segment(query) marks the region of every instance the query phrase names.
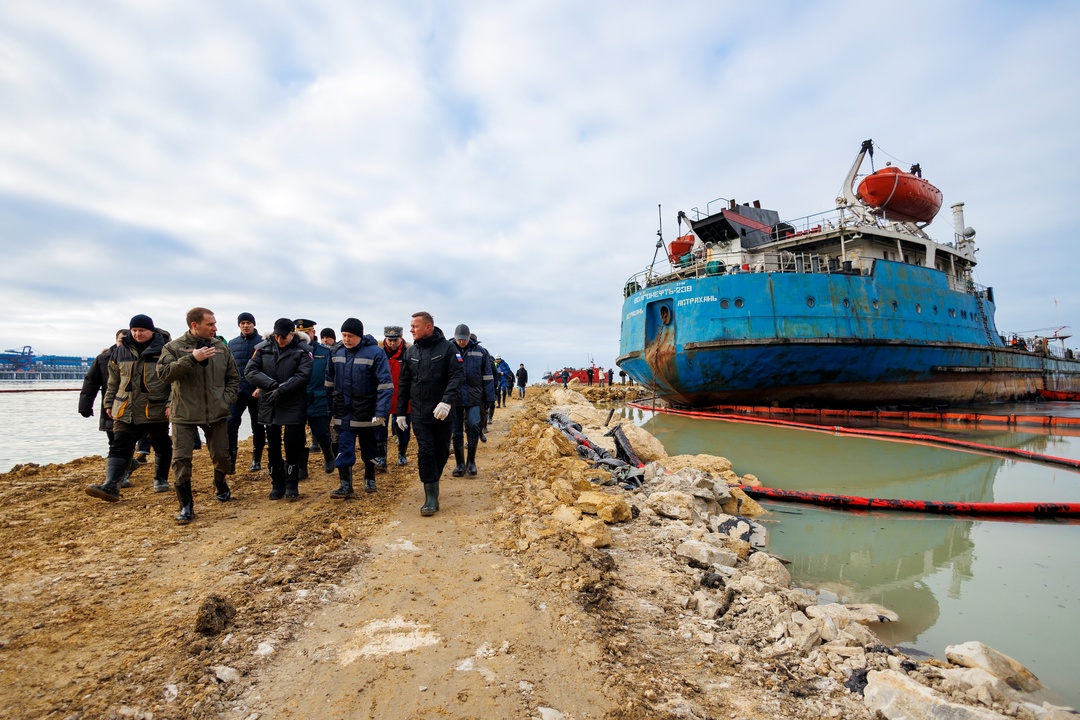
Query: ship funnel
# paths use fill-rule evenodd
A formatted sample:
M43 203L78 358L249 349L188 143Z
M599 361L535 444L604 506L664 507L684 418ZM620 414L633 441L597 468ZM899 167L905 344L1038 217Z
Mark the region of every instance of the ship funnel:
M974 229L965 225L965 220L963 210L964 202L958 202L950 206L953 212L954 228L954 232L956 244L959 249L967 249L969 245L974 245L973 240L976 234Z

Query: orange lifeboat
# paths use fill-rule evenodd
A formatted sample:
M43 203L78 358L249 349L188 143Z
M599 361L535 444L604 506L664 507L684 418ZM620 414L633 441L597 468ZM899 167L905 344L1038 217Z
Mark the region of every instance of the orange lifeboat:
M887 219L903 222L930 223L940 209L943 198L940 190L921 177L892 166L887 166L864 178L856 190L860 199L874 210L875 214L881 215Z

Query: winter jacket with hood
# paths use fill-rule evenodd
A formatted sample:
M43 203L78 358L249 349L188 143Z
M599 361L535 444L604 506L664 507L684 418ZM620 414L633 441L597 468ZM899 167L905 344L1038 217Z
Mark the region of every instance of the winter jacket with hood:
M107 390L109 373L109 365L119 346L113 345L106 348L98 355L90 366L84 378L79 397L78 410L83 417L93 417L95 402L98 394L101 394L99 425L99 431L112 431L112 420L105 411L106 407L104 397Z
M239 376L233 355L224 341L216 337L210 340L201 339L188 331L178 339L166 343L157 365L158 376L165 382L172 385L170 404L170 421L179 424L208 424L227 419L230 414L230 406L236 402L239 383ZM215 347L216 354L200 362L193 359L192 352L198 347Z
M307 388L312 369L312 350L305 337L295 333L285 347L279 347L274 336L258 344L246 367L246 380L260 390L258 416L261 425L303 425L307 418Z
M459 401L455 404L466 407L476 405L483 406L495 402L496 397L494 381L494 363L488 351L475 341L470 340L465 348L461 348L454 342L454 349L458 351L463 358L464 380L460 388Z
M168 421L167 409L170 402L170 388L158 375L157 367L169 337L165 331L156 330L147 344L140 348L130 336L123 339L122 344L117 347L109 364L109 378L104 400L105 406L111 408L113 421L134 424L163 423Z

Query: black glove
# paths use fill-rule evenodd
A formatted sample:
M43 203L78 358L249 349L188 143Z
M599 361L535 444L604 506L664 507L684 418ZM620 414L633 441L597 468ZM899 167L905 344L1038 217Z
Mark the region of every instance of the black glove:
M80 414L85 418L88 418L93 416L94 414L92 409L87 409L89 410L80 410Z
M275 388L264 392L262 396L266 402L270 405L275 404L278 398L279 394L279 389Z

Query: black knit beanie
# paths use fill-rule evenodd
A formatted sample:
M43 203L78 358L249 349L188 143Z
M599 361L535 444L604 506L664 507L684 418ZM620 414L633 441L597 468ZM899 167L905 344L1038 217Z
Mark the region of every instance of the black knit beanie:
M243 312L238 315L237 320L237 325L244 321L248 321L255 325L255 318L252 313L248 312Z
M137 314L131 318L129 325L129 329L140 328L152 331L156 329L153 321L150 317L144 314Z
M341 332L343 333L347 332L362 337L364 334L364 328L363 324L359 319L350 317L344 321L341 327Z

